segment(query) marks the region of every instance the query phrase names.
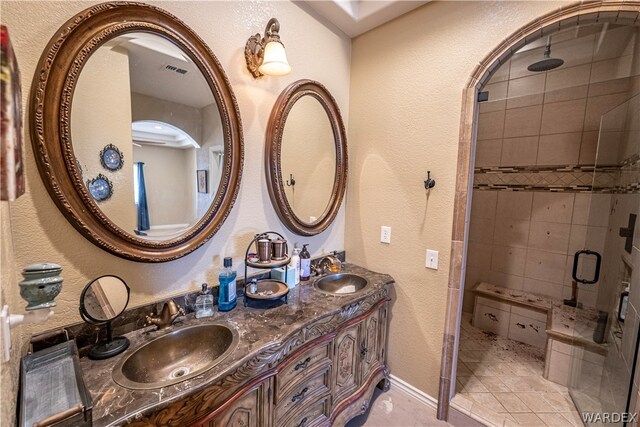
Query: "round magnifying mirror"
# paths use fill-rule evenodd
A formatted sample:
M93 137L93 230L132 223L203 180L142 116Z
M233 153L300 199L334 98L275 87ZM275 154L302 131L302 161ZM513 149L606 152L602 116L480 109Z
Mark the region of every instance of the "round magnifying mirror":
M112 331L111 322L123 313L129 303L130 289L121 278L111 275L106 275L95 279L86 285L80 296L80 314L86 322L99 325L106 324L107 330L107 340L94 346L88 356L93 359L105 359L116 355L127 349L129 345L128 339L124 337L112 337Z

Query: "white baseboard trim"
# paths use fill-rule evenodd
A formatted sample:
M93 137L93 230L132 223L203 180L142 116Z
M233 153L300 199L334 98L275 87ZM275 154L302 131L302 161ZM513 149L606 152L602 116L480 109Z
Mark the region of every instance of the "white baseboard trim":
M401 379L391 374L390 377L391 383L391 387L400 391L404 393L430 407L434 409L437 409L438 400L420 390Z

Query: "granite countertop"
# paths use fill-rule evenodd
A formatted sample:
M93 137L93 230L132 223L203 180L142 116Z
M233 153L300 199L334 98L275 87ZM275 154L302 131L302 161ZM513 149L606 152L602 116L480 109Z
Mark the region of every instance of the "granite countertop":
M369 285L361 291L353 294L332 295L321 292L313 288L314 279L300 285L290 291L287 303L273 308L259 308L245 307L243 298L239 298L237 309L224 313L216 311L211 318L196 319L192 313L179 319L166 331L157 331L154 326L141 329L125 334L131 344L128 350L122 354L106 360L91 360L85 357L80 360L86 386L90 391L93 401L92 417L94 427L121 425L162 409L171 403L198 391L222 379L260 352L280 345L302 328L320 319L340 312L343 308L383 290L393 280L389 275L376 273L352 264L345 264L342 271L360 275L368 279ZM225 324L235 329L239 335L239 343L236 349L220 363L201 375L170 386L149 390L134 390L123 387L114 382L111 375L114 367L119 361L147 342L182 327L207 323Z

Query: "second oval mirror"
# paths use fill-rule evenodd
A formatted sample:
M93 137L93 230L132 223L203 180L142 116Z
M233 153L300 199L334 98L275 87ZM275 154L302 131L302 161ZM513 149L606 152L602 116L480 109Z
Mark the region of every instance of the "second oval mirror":
M335 218L340 207L346 186L347 166L346 136L342 119L337 103L324 86L317 82L309 80L300 80L289 86L279 97L272 112L268 128L266 145L267 179L270 195L277 213L287 228L300 235L315 235L325 230Z

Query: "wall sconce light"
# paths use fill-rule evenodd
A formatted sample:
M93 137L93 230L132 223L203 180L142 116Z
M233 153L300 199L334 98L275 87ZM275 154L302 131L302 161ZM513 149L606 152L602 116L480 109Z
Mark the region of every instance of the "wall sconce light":
M250 37L245 46L245 58L247 63L247 67L255 79L264 75L279 76L283 76L287 74L291 71L291 67L288 63L284 46L281 41L279 34L280 26L279 21L275 18L271 18L266 25L264 38L259 33Z

